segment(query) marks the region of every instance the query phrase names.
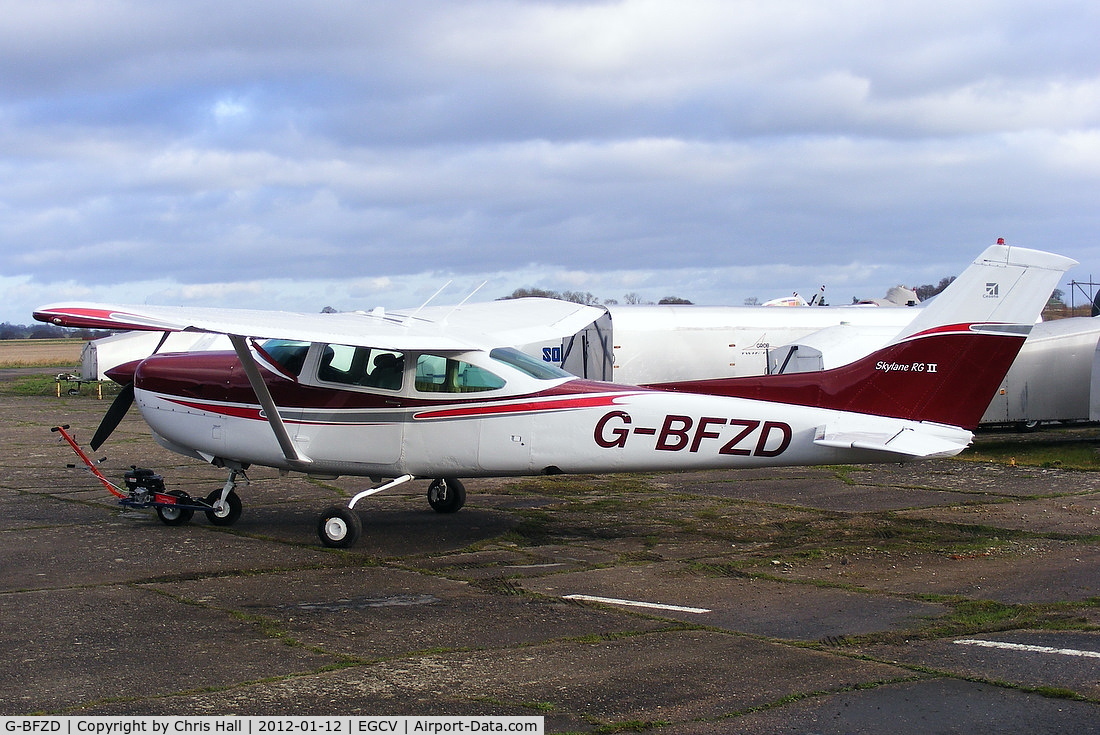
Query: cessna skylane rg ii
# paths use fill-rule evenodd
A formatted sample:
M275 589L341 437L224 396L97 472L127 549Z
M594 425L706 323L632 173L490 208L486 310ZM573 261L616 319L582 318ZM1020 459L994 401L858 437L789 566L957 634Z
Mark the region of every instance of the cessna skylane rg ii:
M320 314L78 303L54 304L36 310L35 319L69 327L204 332L228 335L234 350L153 355L110 371L124 387L90 444L97 449L135 399L157 442L172 451L228 469L228 480L203 500L146 483L151 471L126 477L131 493L122 503L155 508L165 523L180 523L202 509L214 524L228 525L241 515L237 481L251 464L318 475L363 475L381 483L322 513L316 528L323 545L352 546L362 532L356 505L366 497L418 478L430 479L428 502L437 512L456 512L466 500L460 478L905 461L955 455L969 445L974 429L1054 287L1075 262L1059 255L999 245L990 247L885 347L844 367L808 373L706 381L657 389L579 379L514 348L570 331L562 327L585 307L548 300L528 300L508 310L469 311L462 317L350 313ZM478 313L493 316L479 325Z

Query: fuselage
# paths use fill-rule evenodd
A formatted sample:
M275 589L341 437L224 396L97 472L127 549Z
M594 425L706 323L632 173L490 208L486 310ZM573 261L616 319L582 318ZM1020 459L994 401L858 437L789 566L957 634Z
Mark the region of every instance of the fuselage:
M750 399L671 392L582 380L541 367L537 372L491 351L446 355L402 353L400 375L384 387L370 384L370 374L350 383L347 375L359 369L350 357L339 376L330 372L328 345L301 345L302 362L293 361L283 349L259 350L264 379L297 450L308 459L308 466L288 462L234 352L212 352L154 356L143 361L135 372L136 400L146 421L164 447L208 461L253 464L315 473L388 477L403 475L464 477L717 468L883 461L882 453L820 444L822 428L890 435L919 427L918 422ZM922 432L937 431L961 447L969 440L969 431L919 424ZM381 364L381 358L374 354L366 359Z

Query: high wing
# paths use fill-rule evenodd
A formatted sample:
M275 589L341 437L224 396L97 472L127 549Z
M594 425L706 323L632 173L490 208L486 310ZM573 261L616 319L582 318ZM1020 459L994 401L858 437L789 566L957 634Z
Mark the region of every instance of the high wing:
M376 347L395 350L431 350L456 352L508 344L530 343L561 338L564 330L576 331L604 314L602 309L558 300L533 298L510 301L508 309L486 304L390 312L379 309L367 312L310 313L219 308L130 305L83 302L57 303L44 306L33 312L36 320L67 327L179 332L206 332L257 338L268 338Z
M432 351L442 353L460 353L513 343L560 339L563 328L579 329L604 313L602 309L551 299L523 299L514 301L509 310L483 305L390 313L378 309L368 312L309 313L193 307L119 305L92 303L51 304L34 311L34 319L60 326L172 332L201 332L227 334L287 461L297 469L306 469L313 461L295 444L248 344L249 339L273 338L306 342L317 342L400 351ZM117 425L133 400L132 387L125 387L91 442L96 449Z
M391 312L395 317L423 320L457 329L484 334L492 334L494 344L519 345L554 340L574 334L605 315L607 311L604 307L591 306L547 298L522 298L465 304L456 307L446 306L424 308L413 311L401 310Z

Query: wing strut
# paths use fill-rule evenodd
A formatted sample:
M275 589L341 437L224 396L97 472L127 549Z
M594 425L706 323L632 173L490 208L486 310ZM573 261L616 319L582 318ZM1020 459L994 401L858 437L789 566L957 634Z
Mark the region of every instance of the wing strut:
M256 395L286 459L292 465L304 468L313 462L297 450L288 432L264 379L248 346L246 338L240 335L228 335Z

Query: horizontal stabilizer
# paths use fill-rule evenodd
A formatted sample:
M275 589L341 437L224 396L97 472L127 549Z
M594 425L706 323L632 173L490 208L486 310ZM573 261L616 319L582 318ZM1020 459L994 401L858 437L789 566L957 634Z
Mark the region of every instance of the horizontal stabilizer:
M956 436L945 436L938 431L925 432L915 428L905 428L894 434L879 434L867 432L839 431L832 431L827 427L819 427L814 441L816 445L846 449L854 449L878 452L897 456L899 461L954 456L969 446L972 435L968 432L958 431L950 432Z

